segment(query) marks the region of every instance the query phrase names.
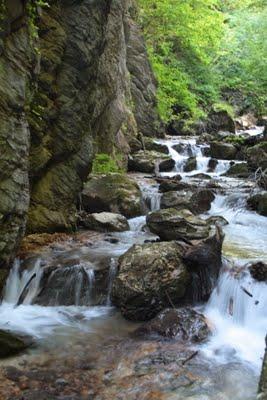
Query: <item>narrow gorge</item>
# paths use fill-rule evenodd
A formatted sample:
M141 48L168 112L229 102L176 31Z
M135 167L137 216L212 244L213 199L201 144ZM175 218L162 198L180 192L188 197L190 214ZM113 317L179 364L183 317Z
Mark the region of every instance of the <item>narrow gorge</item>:
M264 355L267 326L267 174L266 116L250 107L235 105L235 116L229 110L214 107L193 123L187 124L183 105L170 105L173 115L167 122L162 112L162 91L167 88L162 84L151 49L151 38L142 22L148 14L141 0L50 0L47 5L44 1L2 0L0 4L0 304L0 399L7 400L186 400L267 400L267 367ZM177 109L183 117L177 118Z

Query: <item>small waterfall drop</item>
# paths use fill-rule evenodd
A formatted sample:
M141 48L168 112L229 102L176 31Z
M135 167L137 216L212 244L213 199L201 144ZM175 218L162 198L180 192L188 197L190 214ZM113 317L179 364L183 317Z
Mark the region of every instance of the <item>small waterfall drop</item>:
M106 305L109 306L111 306L111 295L113 283L117 273L118 269L118 262L113 257L110 262L109 272L108 277L108 289Z
M155 211L160 209L160 203L162 194L159 191L159 185L147 186L149 185L140 184L141 191L142 193L142 197L145 204L149 209L151 211Z
M7 303L11 304L16 305L20 302L24 304L31 304L34 299L37 295L39 291L41 278L43 273L41 266L41 260L37 260L33 269L29 270L20 271L20 260L16 259L8 277L4 291L3 299L3 303Z
M261 359L263 351L267 325L267 284L264 282L257 282L252 278L247 270L238 270L227 268L221 273L217 287L215 288L209 301L205 309L205 313L208 319L211 320L215 327L215 332L209 343L203 348L209 356L217 356L220 360L225 362L229 361L229 357L240 357L253 365L258 369L261 365Z
M88 278L88 282L87 297L88 304L90 304L93 300L94 291L95 287L95 273L94 269L90 268L85 268L86 273Z

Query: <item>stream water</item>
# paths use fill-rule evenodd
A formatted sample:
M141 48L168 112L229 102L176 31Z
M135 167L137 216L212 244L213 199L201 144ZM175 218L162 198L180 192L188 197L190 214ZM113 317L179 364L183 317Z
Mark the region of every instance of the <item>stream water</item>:
M173 385L173 378L178 372L161 370L144 385L138 368L133 369L131 365L136 356L137 347L142 354L148 354L147 344L129 339L129 334L137 325L125 321L111 305L110 296L113 281L117 271L117 258L135 243L157 238L145 229L145 215L128 221L131 229L127 232L102 235L89 246L72 244L52 249L50 254L42 254L31 261L31 268L23 269L18 259L9 275L0 309L0 327L29 334L36 338L38 346L22 356L0 362L2 366L31 362L39 363L49 359L60 360L69 357L76 359L85 348L90 352L94 351L98 354L99 370L110 368L110 360L106 354L113 351L121 361L116 366L112 365L114 376L126 377L133 379L132 390L124 393L117 378L117 392L112 385L113 392L89 398L100 400L108 398L113 399L146 399L251 400L255 397L264 348L264 340L267 329L267 295L266 284L254 281L246 269L247 263L259 260L267 262L266 246L267 240L267 229L266 218L247 210L245 206L245 199L253 189L253 182L222 176L230 166L230 161L219 160L214 172L208 172L209 157L204 156L206 145L198 145L195 138L183 138L175 137L160 141L168 146L169 152L176 164L173 172L161 174L165 176L174 176L179 173L184 180L202 185L204 181L194 177L195 173L207 173L224 188L218 192L210 210L203 218L218 215L222 216L230 223L223 228L226 236L223 249L225 260L218 284L207 305L197 307L207 316L213 329L213 334L208 343L197 348L199 354L189 367L190 374L198 374L200 380L190 384ZM74 261L67 269L71 279L66 274L63 290L59 288L46 305L37 305L34 301L39 290L45 259L53 256L58 262L79 258L78 265ZM133 174L141 188L147 210L159 210L161 195L158 190L158 184L152 179L140 174ZM93 301L97 284L97 272L103 263L109 265L107 292L101 306L94 306ZM158 343L157 351L179 356L185 350L168 343ZM197 169L191 172L184 172L185 161L192 156L197 156ZM74 294L73 305L62 306L62 297L66 296L66 291ZM56 276L51 273L51 283L55 284ZM28 281L30 283L24 296L23 291ZM145 393L162 393L154 397ZM165 379L169 382L167 386L162 386ZM140 381L134 381L139 376Z

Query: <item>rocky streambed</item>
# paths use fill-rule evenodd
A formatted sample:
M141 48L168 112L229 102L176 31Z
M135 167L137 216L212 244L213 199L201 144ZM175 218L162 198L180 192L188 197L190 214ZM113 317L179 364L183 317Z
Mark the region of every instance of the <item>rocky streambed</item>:
M250 166L254 161L253 150L246 161L238 153L238 148L232 145L211 145L196 138L171 137L163 140L148 142L145 149L139 149L133 154L129 164L131 171L128 176L94 176L86 185L81 197L80 230L72 235L33 235L25 239L20 254L9 276L0 309L1 314L0 329L32 338L31 346L18 355L1 361L0 399L84 400L94 399L173 400L183 399L212 400L251 400L256 398L267 327L266 254L267 230L264 203L265 192L258 186Z

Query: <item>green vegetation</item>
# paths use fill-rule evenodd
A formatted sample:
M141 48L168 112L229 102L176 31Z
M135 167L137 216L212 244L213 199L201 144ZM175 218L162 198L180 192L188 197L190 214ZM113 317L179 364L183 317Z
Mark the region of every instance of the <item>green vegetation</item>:
M37 22L38 16L38 8L47 7L49 7L49 3L43 0L28 0L27 3L26 7L28 18L28 25L30 34L32 41L38 39L38 26Z
M123 172L119 167L115 159L111 158L111 156L107 154L103 153L100 153L95 156L92 169L92 173L96 174L115 173L119 173Z
M260 114L264 112L266 105L266 94L267 72L266 66L267 48L267 7L266 0L233 0L229 1L217 0L139 0L140 10L140 21L143 27L150 57L159 85L158 95L159 111L162 118L166 122L174 118L186 120L190 123L206 115L210 109L226 109L232 116L235 110L227 102L231 103L236 106L236 97L241 98L241 109L251 108Z

